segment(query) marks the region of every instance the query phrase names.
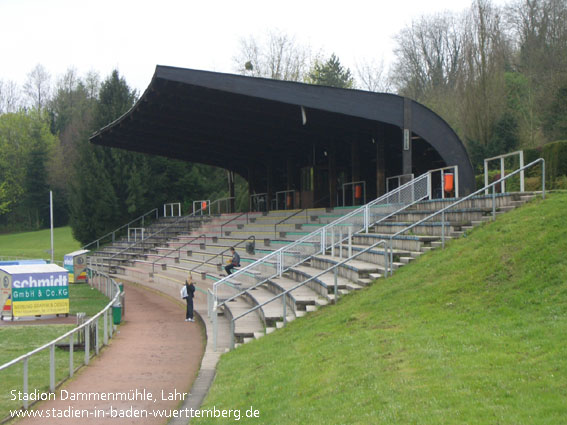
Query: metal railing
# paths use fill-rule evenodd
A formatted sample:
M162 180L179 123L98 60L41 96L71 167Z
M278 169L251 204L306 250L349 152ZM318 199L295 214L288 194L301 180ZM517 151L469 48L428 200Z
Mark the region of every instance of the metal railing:
M221 265L224 264L224 254L232 248L235 248L239 246L243 243L252 240L255 246L255 236L250 236L244 239L240 240L239 241L239 242L224 250L209 258L209 259L202 263L190 269L190 272L196 271L199 268L203 266L212 262L212 260L220 256L221 258Z
M246 215L246 221L247 225L249 221L248 215L248 212L235 216L234 218L233 218L222 224L221 223L220 230L220 237L223 237L224 235L223 230L224 226L225 226L236 220L240 218L244 215Z
M206 210L208 211L208 215L210 215L210 211L211 201L209 200L195 200L197 201L193 201L193 211L191 214L192 216L196 216L198 212L200 215L204 215L204 211ZM195 207L200 206L199 210Z
M406 180L410 181L415 178L413 173L409 174L405 174L388 177L386 180L386 191L388 192L403 184L402 181L403 179ZM397 183L395 187L391 189L390 188L390 182L392 181L396 181Z
M518 155L519 157L519 169L522 169L524 166L524 155L523 151L517 151L510 153L501 155L490 158L484 159L484 179L485 187L487 187L489 178L488 173L488 163L491 161L500 159L500 173L502 179L505 175L505 164L504 162L505 158ZM520 173L520 192L524 192L525 184L525 178L524 173L522 170ZM505 193L505 182L503 179L501 182L501 193ZM488 195L488 188L485 192L486 195Z
M119 285L106 274L90 268L92 283L96 283L100 290L108 296L112 298L105 308L84 323L61 336L40 347L29 352L1 366L0 371L4 370L19 363L23 363L23 393L29 394L29 360L35 355L45 350L49 350L50 354L49 369L49 391L54 393L56 388L55 351L56 344L67 339L69 340L69 373L68 377L72 377L76 370L74 366L74 335L80 332L84 332L84 365L88 365L91 356L90 337L90 327L94 326L95 343L94 350L97 356L101 347L99 339L99 319L103 317L103 346L108 345L108 340L113 336L114 328L112 322L112 314L111 307L116 304L121 295ZM23 401L24 410L29 407L29 402L26 398Z
M291 209L295 209L295 194L296 190L291 189L293 190L287 190L279 191L275 193L276 206L275 209L279 211L279 203L280 195L283 195L283 200L284 210ZM291 204L288 209L288 199L291 199Z
M102 241L111 236L112 236L111 242L115 242L116 238L116 234L125 229L128 229L133 223L141 222L141 226L145 228L145 223L146 217L155 215L155 220L159 219L159 213L157 208L155 208L150 211L122 226L121 226L113 231L108 233L96 240L88 244L83 246L82 249L87 249L96 243L96 249L99 249Z
M236 199L235 197L227 197L225 198L221 198L216 200L211 203L209 209L209 213L214 210L213 209L213 205L217 205L217 214L222 214L221 210L224 203L225 206L226 204L226 213L232 213L231 202L232 201Z
M288 245L265 256L261 259L214 283L213 288L213 295L215 308L219 307L218 288L222 285L233 287L236 278L243 273L251 273L255 275L258 282L264 282L271 278L282 275L284 271L299 264L316 255L323 254L329 249L333 252L333 247L345 240L344 233L355 234L363 231L368 232L369 227L398 213L419 201L429 197L429 185L430 175L426 173L421 176L384 195L368 204L357 209Z
M134 240L132 241L143 240L144 238L145 228L141 228L129 227L128 230L128 237L127 239L130 243L132 238ZM133 237L132 235L133 232Z
M234 349L235 345L235 322L239 319L282 297L283 297L282 306L282 316L284 327L287 322L287 295L291 292L328 273L333 272L334 276L334 302L336 303L339 297L338 286L338 268L350 261L363 254L380 245L384 245L385 251L385 256L387 259L387 249L385 240L381 240L339 262L311 277L278 294L267 300L234 317L230 321L230 349ZM229 302L237 297L234 296L224 302ZM386 269L389 267L386 263ZM213 342L216 346L216 341Z
M290 219L297 216L298 215L303 212L305 212L306 218L306 223L308 223L308 211L307 209L303 209L294 213L278 222L279 223L274 224L274 236L276 239L277 235L277 226L283 224Z
M344 183L342 186L342 196L343 206L347 206L346 203L346 188L352 186L351 193L352 191L352 204L350 205L355 205L357 199L362 199L362 204L366 204L366 181L356 181L354 182ZM361 187L361 196L356 197L357 187Z
M172 203L164 204L163 209L164 207L163 213L163 217L173 217L175 216L180 217L182 214L181 205L182 204L178 202L176 203ZM175 207L177 207L177 214L175 214ZM169 212L172 214L168 215L168 213Z
M452 174L454 177L453 187L454 185L455 198L459 198L459 170L458 165L454 165L427 171L432 175L430 182L430 190L432 197L436 196L433 190L433 174L440 173L440 185L441 199L445 199L445 175ZM445 172L448 170L453 170L453 173L449 173Z
M251 212L256 211L264 211L264 212L268 210L267 197L267 193L260 193L256 194L250 195L249 207L249 211Z
M462 198L416 222L397 232L389 237L390 263L391 265L393 260L392 242L394 238L437 216L441 213L442 237L442 249L445 245L445 229L446 225L445 216L445 212L466 201L484 192L486 194L492 187L492 218L495 219L496 211L496 198L495 187L507 179L517 174L522 173L527 169L541 162L542 172L542 198L545 199L545 161L542 157L532 162L488 185L478 190L463 198ZM390 274L392 274L392 270L391 268Z
M181 253L181 249L192 243L196 240L201 239L199 238L203 237L205 241L205 246L206 244L207 236L206 234L202 234L200 235L195 237L190 240L184 244L174 250L169 252L166 254L159 257L152 262L152 273L156 272L155 271L155 267L156 263L168 257L172 254L176 252L178 253L177 260L179 261L181 256L180 251Z

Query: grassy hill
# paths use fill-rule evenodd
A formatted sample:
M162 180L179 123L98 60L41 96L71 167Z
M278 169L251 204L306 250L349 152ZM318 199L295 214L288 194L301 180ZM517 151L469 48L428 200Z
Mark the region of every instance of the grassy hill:
M251 406L259 411L260 419L243 417L239 423L268 424L558 424L567 422L567 194L556 194L509 213L432 253L399 270L392 278L377 281L373 286L345 297L335 306L329 306L292 323L286 328L222 356L215 381L203 408L240 409L243 415ZM220 423L218 419L199 419L192 424Z
M46 229L38 231L8 234L0 235L0 257L16 257L38 259L50 259L50 255L48 251L51 245L50 230ZM61 263L65 254L78 250L81 246L79 242L74 239L70 227L54 228L54 260Z

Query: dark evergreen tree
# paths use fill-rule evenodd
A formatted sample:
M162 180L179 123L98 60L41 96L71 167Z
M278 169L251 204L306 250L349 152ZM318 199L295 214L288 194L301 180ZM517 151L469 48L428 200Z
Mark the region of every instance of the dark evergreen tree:
M324 63L316 63L309 73L307 80L310 84L322 85L341 88L354 88L354 80L350 71L347 67L346 70L340 63L339 58L333 53L330 58Z

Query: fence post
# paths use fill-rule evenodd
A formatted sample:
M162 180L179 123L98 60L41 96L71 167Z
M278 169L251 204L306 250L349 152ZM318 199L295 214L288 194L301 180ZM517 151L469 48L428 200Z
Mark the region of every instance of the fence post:
M55 344L50 345L50 392L55 392Z
M489 178L488 175L488 163L486 159L484 159L484 186L487 187L488 185ZM485 195L489 195L489 191L488 187L485 191Z
M352 255L352 227L349 226L348 231L348 257L349 259Z
M212 318L213 322L213 349L216 353L217 349L217 343L218 323L218 313L215 306L214 305L212 310L213 316Z
M286 294L284 293L282 298L283 300L283 322L285 327L287 323L287 313L286 308L287 310L286 301Z
M109 335L111 339L113 336L114 327L112 319L111 310L112 309L108 309L105 314L108 316L109 328Z
M501 161L501 178L504 179L505 175L505 166L504 159L502 156L500 163ZM501 193L505 193L505 180L502 180L501 183Z
M542 199L545 199L545 160L542 159Z
M230 324L230 348L232 351L235 347L235 326L234 319L231 319Z
M28 371L28 357L26 357L23 361L23 390L24 394L29 394L28 387L28 380L29 376ZM24 397L23 407L26 409L28 408L29 404L27 397Z
M72 377L74 372L73 356L74 352L74 333L72 333L69 338L69 376Z
M442 249L446 248L445 247L445 213L443 210L442 215Z
M335 267L334 272L334 302L336 305L338 298L338 267Z
M493 184L492 187L492 216L493 222L495 219L495 214L496 210L495 201L495 188L496 184Z
M519 156L519 160L520 164L519 165L521 170L520 175L520 191L523 192L525 191L525 186L524 182L525 174L523 169L524 165L524 159L523 150L520 150Z
M84 364L87 365L89 364L90 350L90 326L91 325L87 324L84 329L85 330L84 343L85 356L84 357Z
M335 229L333 226L331 229L331 256L335 257Z

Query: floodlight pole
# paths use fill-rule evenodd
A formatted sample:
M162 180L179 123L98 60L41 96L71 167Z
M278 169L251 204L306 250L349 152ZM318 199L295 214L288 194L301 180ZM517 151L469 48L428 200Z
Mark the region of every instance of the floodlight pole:
M54 264L54 245L53 224L53 200L52 191L50 191L50 208L51 236L51 247L50 251L51 255L51 264Z

